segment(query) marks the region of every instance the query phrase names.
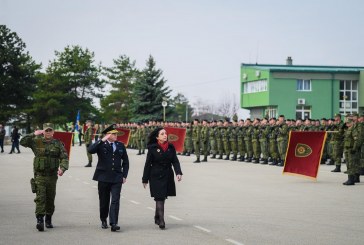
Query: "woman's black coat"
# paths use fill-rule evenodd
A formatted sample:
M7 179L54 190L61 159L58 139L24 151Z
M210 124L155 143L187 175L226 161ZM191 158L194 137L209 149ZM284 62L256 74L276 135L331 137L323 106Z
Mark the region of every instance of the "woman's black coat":
M163 151L160 146L156 143L148 146L148 151L143 173L142 182L150 184L150 190L151 196L157 199L160 198L165 198L168 196L176 196L176 191L172 166L172 164L176 175L182 175L182 173L179 161L177 157L176 151L173 145L170 143L166 152Z

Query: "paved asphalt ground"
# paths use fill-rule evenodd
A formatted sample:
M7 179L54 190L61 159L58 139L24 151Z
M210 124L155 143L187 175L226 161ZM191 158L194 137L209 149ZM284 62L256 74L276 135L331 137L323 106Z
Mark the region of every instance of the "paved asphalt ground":
M184 175L182 182L177 183L177 196L169 198L166 202L166 230L160 230L153 222L155 202L149 197L149 189L143 189L141 181L145 155L137 156L135 150L128 150L130 162L130 170L127 183L123 186L119 222L121 232L111 232L100 228L98 205L97 183L91 180L95 168L84 168L87 159L84 146L76 146L72 148L69 171L58 179L56 202L56 211L53 218L55 229L47 229L43 232L38 232L35 227L34 202L35 195L31 193L29 180L32 176L32 165L33 153L28 149L21 147L22 154L8 154L10 146L6 146L6 152L0 154L0 244L68 244L197 244L321 244L364 244L364 182L353 186L342 186L347 177L342 173L331 173L333 166L321 166L317 182L298 177L282 175L282 168L258 164L235 162L220 160L210 160L206 163L194 164L195 157L179 156ZM96 164L97 156L94 156L94 165Z

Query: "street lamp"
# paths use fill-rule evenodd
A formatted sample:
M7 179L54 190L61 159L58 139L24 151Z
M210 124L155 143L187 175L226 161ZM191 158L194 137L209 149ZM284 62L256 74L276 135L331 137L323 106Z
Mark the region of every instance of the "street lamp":
M163 101L162 103L163 109L163 120L165 123L165 109L168 104L167 101Z

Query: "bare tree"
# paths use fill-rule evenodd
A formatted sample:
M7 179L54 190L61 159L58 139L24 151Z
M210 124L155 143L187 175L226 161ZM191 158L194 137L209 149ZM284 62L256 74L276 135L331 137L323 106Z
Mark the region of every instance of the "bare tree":
M231 94L225 93L221 99L217 107L217 114L218 114L225 117L232 118L233 116L233 115L237 114L239 109L239 105L237 101L236 96L235 94Z

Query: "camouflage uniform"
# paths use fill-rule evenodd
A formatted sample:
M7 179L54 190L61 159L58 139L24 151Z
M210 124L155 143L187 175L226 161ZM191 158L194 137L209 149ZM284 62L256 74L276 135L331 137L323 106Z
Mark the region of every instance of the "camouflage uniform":
M251 131L251 139L253 151L254 159L254 163L259 163L260 155L261 155L261 151L259 139L259 126L253 126L252 130Z
M289 132L288 127L286 123L281 123L283 124L279 125L278 130L277 143L280 160L279 166L283 166L285 161L285 157L287 148L288 140L288 136Z
M202 154L204 155L204 159L202 161L206 162L207 160L209 145L209 129L211 129L207 126L203 126L201 127L200 138L200 146Z
M200 145L201 131L201 127L198 125L193 125L192 128L192 138L195 154L197 158L195 162L200 162Z
M88 165L85 165L91 167L92 160L92 156L87 150L88 146L92 144L93 134L93 129L91 126L87 128L84 134L84 138L86 149L87 156L88 160Z
M242 126L238 128L237 137L238 145L239 155L240 153L239 161L244 161L245 159L246 148L245 146L244 137L246 128L243 126Z
M347 185L353 185L357 182L360 182L359 175L360 177L360 153L363 141L363 134L362 125L359 123L355 123L345 132L344 139L344 151L347 167L348 181L342 184Z
M43 137L30 134L23 137L20 142L22 146L31 148L35 155L33 162L33 166L35 185L36 197L34 201L36 205L35 212L38 222L37 227L39 231L45 230L44 229L43 219L46 214L46 222L47 228L53 228L48 226L51 222L51 218L54 212L55 208L54 202L56 194L57 172L59 167L64 172L67 170L69 165L67 153L62 142L56 139L47 140ZM42 229L38 225L40 221L42 225Z
M222 133L226 132L224 131L222 126L218 126L217 129L216 134L217 146L219 157L218 159L223 159L224 148L223 143L222 137Z
M192 151L192 144L193 146L192 139L192 129L190 125L189 124L186 128L186 134L184 144L184 153L186 156L190 156L190 155Z
M237 160L238 148L238 132L239 128L236 126L231 126L230 129L230 137L229 139L232 153L233 153L232 161L236 161Z
M210 147L212 155L212 159L216 158L217 151L217 147L216 136L218 128L216 126L212 126L209 131L209 137Z
M231 150L230 145L229 139L230 137L230 128L228 125L227 127L223 127L221 131L223 145L224 147L224 151L226 156L224 160L229 160Z
M244 139L247 153L247 157L246 162L251 162L253 157L253 150L251 137L253 129L253 126L249 125L251 126L247 126L245 135Z
M274 125L269 127L270 130L268 134L269 142L269 154L272 159L272 163L269 165L277 165L279 156L277 142L278 126Z
M268 136L270 132L270 127L267 125L261 125L259 129L259 140L262 156L263 160L263 164L268 164L269 151L268 150Z

